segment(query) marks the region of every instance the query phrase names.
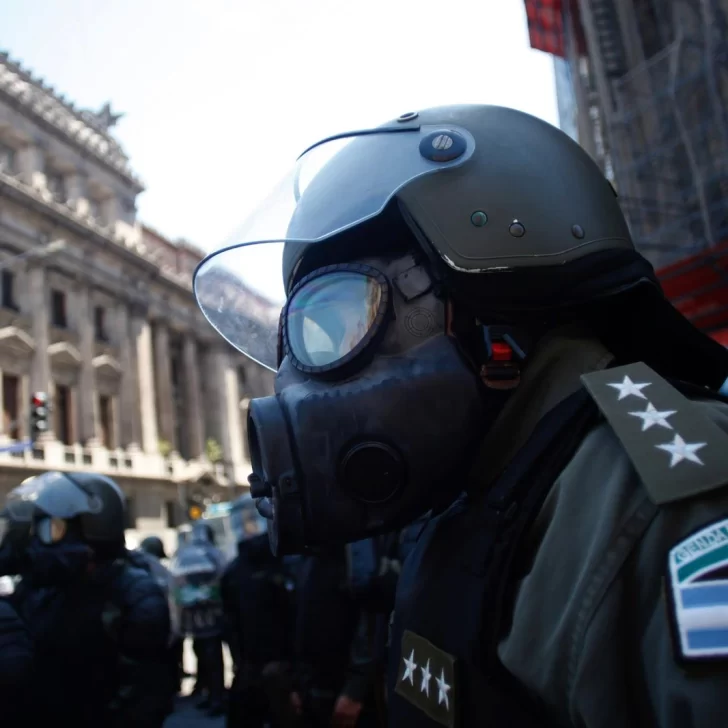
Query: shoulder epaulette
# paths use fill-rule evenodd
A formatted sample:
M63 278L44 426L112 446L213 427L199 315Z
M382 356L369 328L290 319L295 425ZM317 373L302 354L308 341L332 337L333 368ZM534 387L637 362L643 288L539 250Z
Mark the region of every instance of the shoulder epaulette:
M728 435L700 408L644 363L640 362L624 366L583 375L582 382L621 442L653 502L659 505L684 499L728 485Z

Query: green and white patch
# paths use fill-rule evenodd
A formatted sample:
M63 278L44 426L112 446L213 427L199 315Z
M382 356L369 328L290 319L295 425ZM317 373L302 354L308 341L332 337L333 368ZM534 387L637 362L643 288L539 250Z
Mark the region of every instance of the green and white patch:
M702 660L728 657L728 517L707 526L675 546L668 554L669 589L671 608L680 655L685 660Z

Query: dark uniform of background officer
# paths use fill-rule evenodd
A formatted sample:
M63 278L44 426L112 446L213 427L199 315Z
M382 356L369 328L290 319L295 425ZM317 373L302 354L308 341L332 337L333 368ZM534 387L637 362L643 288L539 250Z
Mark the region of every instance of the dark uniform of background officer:
M26 726L32 705L31 690L33 675L33 647L31 634L17 613L8 596L0 598L0 712L3 727ZM29 565L25 552L30 540L33 508L29 502L25 507L17 509L13 518L5 508L0 513L0 576L13 578L16 584L20 571L28 571Z
M220 581L226 564L224 554L215 546L213 529L201 519L193 522L189 538L182 541L170 565L173 585L173 607L176 612L175 619L183 636L192 638L194 651L197 658L197 673L193 697L203 696L196 706L201 710L206 710L212 717L224 714L225 689L222 638L224 616L220 588Z
M268 247L282 255L286 301L279 332L220 302L216 286L222 279L260 287L262 252L241 247L210 258L195 275L198 300L212 324L243 352L277 369L276 396L252 401L249 426L256 490L278 549L357 539L433 508L432 518L400 576L392 637L389 709L392 726L514 725L711 727L725 721L728 666L728 410L715 393L728 377L726 350L694 329L665 301L650 265L634 249L615 192L586 153L558 129L523 113L498 107L460 106L407 114L381 128L324 141L305 152L287 182L240 233L240 242L288 240Z
M0 597L0 719L4 727L14 728L27 724L30 705L30 692L33 676L33 652L31 636L9 601Z
M316 728L328 726L370 726L375 724L375 708L373 688L372 626L361 601L352 594L347 566L347 554L343 545L318 550L303 557L300 567L297 594L296 627L295 634L294 703L299 706L306 724Z
M264 669L269 663L290 661L292 637L292 583L284 567L282 558L274 556L270 549L266 528L266 521L258 514L252 499L244 496L233 503L230 514L231 524L237 540L238 554L227 567L221 581L222 596L225 613L225 638L229 646L234 665L234 676L228 699L227 726L261 727L270 720L270 710L262 682Z
M163 542L158 536L148 536L143 539L139 545L139 549L133 553L150 572L163 592L167 602L171 607L171 600L172 576L162 561L167 558ZM180 633L177 609L170 609L170 632L168 650L168 664L177 693L179 693L184 675L183 655L184 649L184 641Z
M52 472L30 479L10 494L5 507L10 518L24 518L32 504L31 536L21 560L20 581L10 600L32 638L34 655L30 711L26 716L26 725L67 724L77 726L139 726L143 728L159 728L170 711L173 688L165 663L169 623L168 605L158 585L148 571L134 566L124 546L125 498L115 482L99 474Z

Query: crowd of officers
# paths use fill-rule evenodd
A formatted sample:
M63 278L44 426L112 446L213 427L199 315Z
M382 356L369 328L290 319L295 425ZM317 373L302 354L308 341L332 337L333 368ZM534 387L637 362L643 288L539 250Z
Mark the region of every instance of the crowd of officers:
M114 481L99 474L50 472L29 479L9 494L0 516L0 577L12 577L13 591L0 597L0 698L2 726L41 725L50 720L76 726L132 726L160 728L173 710L184 673L182 662L184 637L192 638L197 661L195 708L208 716L226 715L227 726L265 726L385 726L385 676L389 624L400 566L423 524L419 521L404 531L294 557L273 557L265 524L248 495L235 502L229 514L238 545L237 556L229 562L215 545L212 528L199 520L169 561L160 538L148 537L133 552L124 546L125 497ZM223 642L228 644L234 664L234 681L227 692L224 685Z
M318 727L385 726L385 678L389 622L394 603L397 578L402 563L423 525L419 521L403 531L293 557L276 558L272 555L262 521L244 500L232 512L241 525L237 556L228 567L222 581L222 597L225 608L225 637L231 650L236 671L229 697L228 726Z

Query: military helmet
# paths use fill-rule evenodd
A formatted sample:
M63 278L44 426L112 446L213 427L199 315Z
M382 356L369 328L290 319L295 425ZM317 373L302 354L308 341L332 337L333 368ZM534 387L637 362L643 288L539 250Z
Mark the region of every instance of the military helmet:
M378 159L372 133L356 137L328 161L304 191L291 218L287 239L322 240L321 235L348 220L363 222L361 213L370 207L372 180L383 174L377 168L385 167L392 189L390 202L395 202L415 238L441 260L447 270L477 279L479 287L489 287L497 277L510 280L521 272L563 267L602 252L622 260L635 258L634 247L614 190L590 156L566 134L544 121L526 113L505 107L472 105L435 108L403 116L378 128L388 138ZM301 273L300 262L308 247L292 244L285 253L284 276L288 291ZM508 305L543 305L549 301L530 301L525 292L509 285ZM420 161L429 162L428 173L412 175L411 169ZM640 278L651 279L650 265L643 265ZM401 180L392 168L401 167ZM563 288L559 286L559 299L563 300Z

